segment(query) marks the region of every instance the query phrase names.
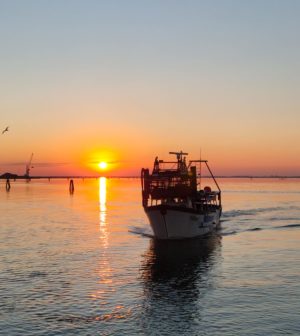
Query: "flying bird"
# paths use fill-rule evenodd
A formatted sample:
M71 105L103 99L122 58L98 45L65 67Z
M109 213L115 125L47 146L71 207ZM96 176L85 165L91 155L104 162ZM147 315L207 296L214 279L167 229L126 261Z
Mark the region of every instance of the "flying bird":
M9 131L9 127L6 127L2 132L3 135L4 133Z

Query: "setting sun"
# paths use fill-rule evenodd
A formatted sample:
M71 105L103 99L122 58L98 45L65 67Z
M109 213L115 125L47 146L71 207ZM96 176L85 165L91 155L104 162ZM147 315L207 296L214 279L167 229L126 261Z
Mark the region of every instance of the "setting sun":
M106 169L107 167L107 163L105 162L100 162L98 165L99 168L102 169Z

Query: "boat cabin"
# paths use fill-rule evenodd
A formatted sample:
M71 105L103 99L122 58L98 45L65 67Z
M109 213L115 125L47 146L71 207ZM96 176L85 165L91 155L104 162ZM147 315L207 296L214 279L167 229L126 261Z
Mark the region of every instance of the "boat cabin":
M187 164L185 156L189 154L181 152L170 152L170 154L176 155L177 161L167 161L159 160L158 157L155 158L152 173L150 174L149 169L142 169L141 175L143 206L145 207L149 207L161 205L178 206L182 207L193 208L196 210L202 210L209 207L219 207L221 204L221 191L208 165L206 160L192 160ZM205 164L219 191L212 191L210 187L206 186L203 190L197 190L200 183L202 169L201 168L201 164ZM197 165L200 166L199 172L201 173L197 174Z

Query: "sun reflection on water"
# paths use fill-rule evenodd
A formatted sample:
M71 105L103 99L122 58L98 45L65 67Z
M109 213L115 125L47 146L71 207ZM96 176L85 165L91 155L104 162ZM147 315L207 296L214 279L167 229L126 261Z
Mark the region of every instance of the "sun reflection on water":
M108 244L108 234L106 224L107 226L106 219L106 214L107 210L106 203L106 178L102 176L99 180L99 208L100 212L99 219L100 219L99 224L100 234L100 238L103 244L103 247L107 248Z
M100 237L101 247L100 252L101 250L101 264L99 270L99 277L100 275L99 283L104 284L112 284L111 270L110 263L107 254L107 250L109 246L109 234L107 228L107 208L106 204L107 196L107 180L104 176L99 179L99 225Z

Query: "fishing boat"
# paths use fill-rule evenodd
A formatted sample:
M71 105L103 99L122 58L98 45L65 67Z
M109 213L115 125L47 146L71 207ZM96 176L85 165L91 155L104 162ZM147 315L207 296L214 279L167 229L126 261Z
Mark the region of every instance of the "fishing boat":
M149 220L155 238L162 239L178 239L191 238L206 235L217 229L220 224L220 217L222 212L221 197L221 190L208 164L208 160L191 160L187 162L186 158L189 153L179 152L169 152L169 154L176 155L177 161L166 161L160 160L156 156L151 174L148 169L141 169L142 199L142 204L145 212ZM206 186L202 189L201 183L203 180L203 167L207 171L214 182L217 190L212 190L210 186Z

